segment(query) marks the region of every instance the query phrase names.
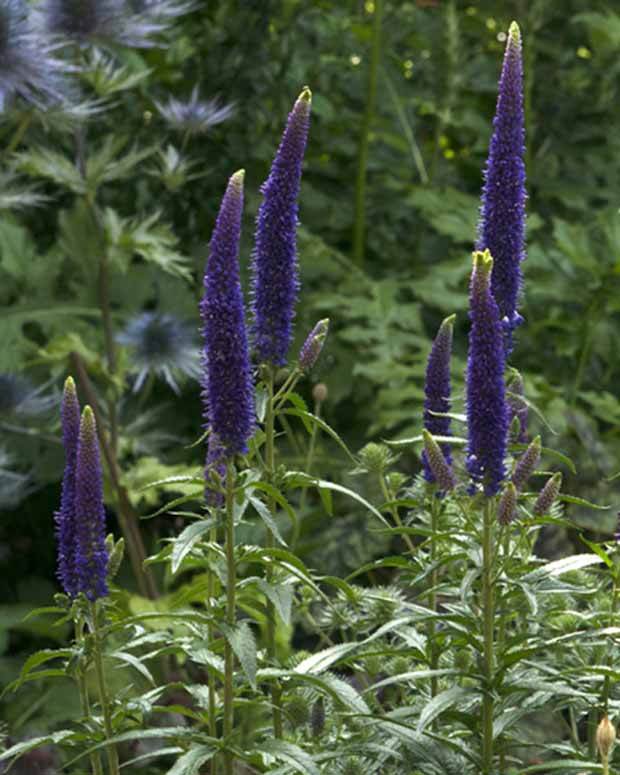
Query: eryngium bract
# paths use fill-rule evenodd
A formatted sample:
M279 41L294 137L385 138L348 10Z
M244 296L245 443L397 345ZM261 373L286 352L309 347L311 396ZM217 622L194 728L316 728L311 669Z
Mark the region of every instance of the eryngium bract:
M174 373L179 372L189 377L196 378L200 377L200 356L195 333L191 326L172 315L155 312L144 312L131 319L122 332L117 335L117 342L133 349L131 360L132 370L138 372L133 388L133 392L139 392L149 374L163 378L176 394L180 392Z
M482 485L485 495L490 496L498 492L505 475L505 464L508 424L508 415L505 396L504 375L505 358L503 343L503 334L498 307L491 292L491 276L493 261L489 251L473 253L474 264L470 286L470 327L466 385L468 432L467 467L474 482Z
M194 87L190 97L186 100L180 100L171 96L166 104L155 101L155 105L160 114L172 129L191 135L205 133L211 128L229 119L235 113L235 106L231 104L222 104L218 98L207 100L201 99L198 87Z
M296 240L298 217L298 200L303 160L309 128L311 104L311 91L305 87L289 115L285 130L268 178L261 188L263 199L258 211L252 267L252 282L253 342L259 362L277 365L285 365L291 340L296 301L299 288Z
M482 250L488 249L493 257L492 291L498 306L505 333L505 347L508 354L512 348L512 333L522 320L517 310L518 300L522 282L521 263L525 257L525 203L526 199L524 153L525 132L524 123L521 36L517 24L513 22L510 27L501 76L496 111L485 171L477 249Z
M61 419L65 464L62 485L60 510L55 514L56 530L58 575L66 594L73 597L77 594L79 585L76 568L76 515L75 508L76 474L78 443L80 428L80 408L74 381L70 376L65 383L61 411Z
M40 108L52 103L62 102L62 86L59 77L62 64L53 57L53 47L34 31L28 18L28 5L22 0L0 0L0 112L4 109L8 100L16 95Z
M80 425L75 478L75 568L77 580L77 592L83 594L92 601L108 595L107 577L108 555L105 543L105 512L103 500L103 478L95 418L91 408L87 405L82 414Z
M232 175L224 195L209 246L209 254L204 280L204 295L200 305L204 337L204 369L202 382L207 424L220 441L226 457L247 451L247 443L254 429L254 401L238 261L243 201L243 188L244 170Z
M449 417L439 417L436 413L446 413L450 411L451 380L450 365L452 346L454 314L442 322L432 346L427 363L425 383L424 420L424 427L434 436L447 436L451 434L451 422ZM427 452L423 450L422 457L425 479L433 483L435 479L432 468L429 464ZM449 444L442 444L441 449L448 466L452 465L451 448Z

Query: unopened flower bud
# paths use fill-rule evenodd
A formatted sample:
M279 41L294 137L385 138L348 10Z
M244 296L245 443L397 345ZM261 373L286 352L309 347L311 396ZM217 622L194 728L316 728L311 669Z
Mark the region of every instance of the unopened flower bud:
M312 393L313 398L316 403L322 403L326 401L328 397L328 389L326 383L317 383L314 387Z
M607 760L616 740L616 729L607 716L604 716L601 720L597 728L596 735L596 742L599 753L602 759Z
M124 538L121 537L116 543L113 537L111 534L106 537L106 549L108 552L109 557L108 568L108 580L113 580L117 574L124 556Z
M540 516L548 513L553 505L560 491L562 480L562 474L558 472L553 475L547 482L540 493L535 503L533 511L535 515Z
M390 451L386 445L370 442L359 452L361 467L370 473L375 473L382 474L391 460Z
M503 525L508 525L515 519L518 493L516 488L513 482L509 482L502 494L499 501L497 515L499 523Z
M512 477L512 481L517 490L522 490L530 476L533 474L540 460L541 450L541 439L538 435L529 445L517 462Z
M422 432L424 443L427 462L431 470L435 480L440 489L444 491L449 491L455 488L457 483L455 476L440 447L431 434L424 428Z
M329 328L329 319L327 318L319 321L314 327L306 339L299 352L298 361L299 367L303 373L309 373L315 365L321 353Z
M325 709L323 699L319 697L312 706L311 717L311 727L313 736L318 737L323 732L325 725Z

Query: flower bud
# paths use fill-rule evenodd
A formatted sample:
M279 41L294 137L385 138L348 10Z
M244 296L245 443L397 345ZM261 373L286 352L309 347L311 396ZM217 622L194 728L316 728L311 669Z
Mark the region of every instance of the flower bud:
M391 456L388 447L382 444L370 442L359 452L361 467L369 473L376 473L381 474L391 461Z
M314 327L306 339L300 350L298 358L298 362L300 370L305 373L310 372L315 365L321 353L329 328L329 319L327 318L319 321Z
M596 742L599 753L602 759L607 760L616 740L616 729L607 716L604 716L601 720L597 728L596 735Z
M501 525L508 525L515 519L518 493L516 488L513 482L509 482L502 494L499 501L497 513L498 520Z
M540 460L541 448L541 439L538 435L529 445L517 462L512 477L512 482L517 490L521 491L536 468Z
M540 493L535 503L533 511L536 516L541 516L548 513L553 505L560 491L562 480L562 474L558 472L553 475L547 482Z
M325 725L325 708L322 697L319 697L312 706L310 722L313 736L318 737L323 732Z
M317 383L314 387L312 393L313 398L316 403L322 403L326 401L328 397L328 389L326 383Z
M454 474L443 453L439 445L427 430L423 429L422 433L424 441L426 455L426 459L436 482L440 489L444 491L449 491L455 488L457 483Z

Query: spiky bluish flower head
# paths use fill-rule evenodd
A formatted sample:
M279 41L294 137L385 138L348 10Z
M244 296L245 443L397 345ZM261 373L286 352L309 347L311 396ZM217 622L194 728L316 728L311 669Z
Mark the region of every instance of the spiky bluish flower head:
M155 106L168 125L173 129L191 136L208 132L210 128L226 121L235 114L235 104L222 104L218 97L208 100L201 99L198 87L195 86L188 100L180 100L171 96L165 104L156 101Z
M493 257L492 291L498 306L505 333L505 347L508 354L512 348L512 331L523 321L517 310L522 281L521 264L525 257L525 204L526 200L524 150L525 142L521 35L517 24L513 22L510 27L499 86L498 98L484 180L477 246L478 250L488 249Z
M204 337L204 368L202 380L207 425L221 443L226 458L247 451L247 443L254 429L254 400L238 260L243 204L243 191L244 171L240 170L231 177L222 201L210 243L208 260L204 280L204 295L200 305Z
M541 439L538 435L529 445L525 451L520 457L517 462L512 477L512 482L518 490L522 490L530 477L534 472L540 460L541 454Z
M60 510L55 514L57 547L57 559L58 575L66 594L72 597L77 594L79 584L76 569L76 543L75 539L76 527L75 502L77 457L80 428L80 408L74 380L69 376L65 382L61 410L61 421L65 463L62 485Z
M77 581L77 593L83 593L91 602L108 594L107 578L108 556L105 540L105 512L103 498L103 477L95 417L91 408L86 405L81 418L77 450L75 481L75 570Z
M11 509L18 505L34 489L31 475L27 472L23 472L16 470L14 466L15 462L13 456L5 449L0 446L0 509Z
M200 378L200 355L195 334L191 326L172 315L156 312L144 312L132 318L127 324L124 330L117 335L117 342L132 349L132 371L138 372L133 388L133 392L138 392L142 387L146 378L151 374L164 379L177 395L179 391L176 377L180 373L195 379Z
M513 482L509 482L503 492L498 503L497 516L499 523L503 525L508 525L515 519L517 506L518 494L517 489Z
M39 415L47 411L57 404L58 400L57 394L52 395L46 394L47 384L35 387L28 378L21 375L10 373L0 373L0 416L13 419L22 419Z
M559 494L562 483L562 474L559 471L550 477L539 494L533 508L534 515L541 516L549 513L553 505Z
M518 432L515 431L515 440L519 443L528 443L528 406L525 400L524 385L522 376L516 369L512 369L506 386L507 392L507 402L509 410L509 422L512 428L513 423L518 423Z
M16 95L38 107L42 107L52 102L62 102L62 88L59 76L62 65L53 55L53 47L36 33L28 19L28 7L23 0L0 0L0 113L5 107L7 102Z
M319 321L310 332L300 350L298 358L298 365L300 370L305 373L309 372L314 368L323 348L329 329L329 319L326 318Z
M425 466L428 466L434 481L442 491L451 491L457 486L456 478L450 464L444 455L440 446L436 441L428 430L423 429L422 433L424 442L425 462Z
M425 391L424 412L424 426L432 435L441 436L451 435L451 422L449 417L437 416L437 413L444 414L450 412L451 380L450 361L451 357L454 321L456 316L452 315L445 319L441 324L432 346L427 363L424 391ZM429 463L426 450L421 454L426 481L434 482L435 478L432 468ZM449 444L442 444L441 449L448 466L452 461L451 448Z
M311 106L311 91L306 87L301 93L288 117L288 121L268 178L261 188L263 199L258 212L252 266L252 281L253 343L259 362L279 366L285 365L291 341L296 299L299 289L296 237L298 218L298 200L304 155L309 129Z
M504 374L505 361L502 326L497 305L491 291L491 275L494 261L488 251L473 253L474 263L470 286L470 327L466 387L468 428L467 467L474 483L482 485L485 494L490 497L498 492L505 475L505 463L508 423L508 414L505 397Z
M173 0L154 0L150 2L144 2L134 8L123 0L46 0L41 10L44 28L51 34L83 44L121 45L142 48L157 46L157 36L167 29L169 20L191 9L192 4Z

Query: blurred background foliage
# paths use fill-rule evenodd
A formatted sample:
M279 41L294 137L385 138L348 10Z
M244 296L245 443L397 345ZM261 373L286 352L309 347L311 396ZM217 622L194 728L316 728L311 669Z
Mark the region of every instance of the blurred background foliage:
M318 318L329 316L333 324L320 365L301 392L312 406L312 381L328 385L322 413L354 449L374 439L410 436L420 430L423 373L430 342L442 317L457 311L454 369L458 412L467 343L467 286L480 191L506 31L513 17L521 26L524 42L527 118L528 250L522 311L525 318L511 362L525 375L526 394L546 419L530 411L532 430L543 430L546 442L574 458L579 475L568 475L567 490L600 503L613 503L614 474L620 467L620 362L617 343L620 320L620 227L618 193L620 8L603 0L547 0L382 2L377 103L369 124L364 262L353 261L354 200L360 138L363 131L375 7L373 1L209 0L173 22L162 46L146 50L109 47L87 49L81 75L84 121L67 111L41 111L15 101L3 114L0 198L0 564L0 682L9 677L39 632L21 617L31 603L45 603L54 588L53 512L58 504L62 457L58 436L58 391L74 351L80 354L99 395L116 390L119 412L119 462L133 505L144 515L162 504L140 485L173 473L196 472L202 464L203 447L185 448L202 434L199 391L195 376L199 298L207 243L226 179L240 166L246 169L247 206L242 263L247 272L260 185L265 178L287 113L304 83L313 90L313 121L302 186L299 241L302 287L296 331L299 343ZM364 517L348 503L328 518L320 501L308 500L300 549L322 571L344 573L383 549L364 530ZM126 331L115 373L109 371L100 316L99 258L105 252L109 265L109 298L115 332ZM219 97L219 107L235 105L232 114L207 126L180 121L170 97L184 103ZM313 471L346 472L350 465L331 440L318 438ZM143 524L148 549L183 523L165 515ZM613 531L613 519L572 505L570 516L604 535ZM147 353L125 346L155 319L164 322ZM414 455L403 455L398 466L410 475L420 468ZM292 436L289 463L306 459Z

